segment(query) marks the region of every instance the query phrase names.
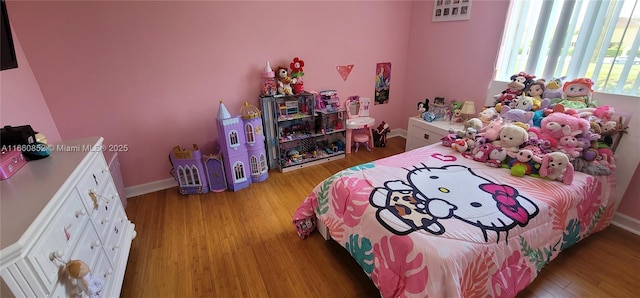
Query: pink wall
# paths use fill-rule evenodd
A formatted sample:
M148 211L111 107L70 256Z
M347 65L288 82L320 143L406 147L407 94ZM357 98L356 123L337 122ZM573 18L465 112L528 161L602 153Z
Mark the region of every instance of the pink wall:
M432 99L442 95L447 101L456 100L460 101L471 100L475 102L478 109L484 105L486 91L493 77L495 60L497 55L508 8L508 1L473 0L469 21L432 22L432 15L434 6L432 1L415 1L412 10L412 18L408 56L407 81L405 95L408 101L407 105L413 104L414 109L405 112L405 118L415 114L415 103L426 98Z
M415 113L415 102L442 95L448 100L473 100L482 107L493 71L509 1L474 0L470 21L431 23L433 1L347 2L190 2L170 1L142 2L106 2L98 1L38 2L9 0L10 18L33 70L26 68L2 72L2 124L7 119L28 120L31 124L43 117L45 123L38 124L50 138L61 135L64 139L101 134L110 144L128 144L130 151L120 155L126 186L132 186L169 178L167 156L171 146L197 143L206 150L211 147L216 136L213 118L217 111L217 101L223 99L231 111L238 111L243 101L258 104L259 74L267 59L274 65L288 63L295 55L305 59L305 81L307 90L338 89L343 98L355 94L372 97L375 63L392 62L391 102L387 105L373 106L371 114L378 119L387 121L393 128L406 128L407 118ZM640 205L631 193L638 194L638 173L637 169L620 207L621 212L640 220ZM335 65L356 64L347 83L338 76ZM31 100L38 110L35 117L28 118L17 98ZM19 49L19 60L26 60Z
M21 39L27 56L62 137L66 139L101 134L110 144L128 144L129 152L120 155L125 184L131 186L169 178L168 152L174 146L196 143L206 150L212 147L216 134L214 118L217 112L218 100L224 100L230 111L237 113L244 100L257 105L261 72L267 59L274 65L290 62L295 55L305 60L305 86L306 90L337 89L343 98L355 94L373 97L375 63L392 62L391 100L388 105L372 107L372 116L388 122L394 128L407 126L403 115L405 70L412 2L307 2L129 1L105 2L83 1L53 2L9 1L8 6L14 30ZM356 64L346 83L338 76L335 65Z
M60 134L55 124L49 109L30 66L29 62L26 58L18 38L14 34L13 38L19 68L5 70L0 72L0 126L10 125L12 126L31 125L34 130L40 132L46 136L49 142L56 142L61 140Z

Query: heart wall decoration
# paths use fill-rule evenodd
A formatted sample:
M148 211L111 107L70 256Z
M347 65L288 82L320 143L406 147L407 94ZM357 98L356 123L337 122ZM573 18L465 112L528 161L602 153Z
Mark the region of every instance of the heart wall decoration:
M354 66L353 64L349 64L351 65L337 66L336 67L336 68L339 74L344 81L346 81L348 77Z

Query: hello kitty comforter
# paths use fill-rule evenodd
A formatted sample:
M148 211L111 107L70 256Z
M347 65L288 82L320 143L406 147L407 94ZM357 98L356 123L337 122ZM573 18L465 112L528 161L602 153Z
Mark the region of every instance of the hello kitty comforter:
M315 228L315 220L321 221L329 230L330 236L341 245L345 247L379 289L383 297L470 297L512 297L531 283L543 267L562 251L593 233L601 230L609 224L614 212L613 194L615 185L615 175L596 177L577 172L571 185L539 178L510 176L510 170L489 167L484 164L467 159L439 143L347 169L330 177L315 187L294 214L293 221L302 238Z

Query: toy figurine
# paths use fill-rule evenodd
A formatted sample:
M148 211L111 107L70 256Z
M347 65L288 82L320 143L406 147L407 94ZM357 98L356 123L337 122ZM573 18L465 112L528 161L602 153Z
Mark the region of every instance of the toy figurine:
M417 105L418 116L417 117L421 118L423 113L429 110L429 100L427 97L424 102L418 102Z

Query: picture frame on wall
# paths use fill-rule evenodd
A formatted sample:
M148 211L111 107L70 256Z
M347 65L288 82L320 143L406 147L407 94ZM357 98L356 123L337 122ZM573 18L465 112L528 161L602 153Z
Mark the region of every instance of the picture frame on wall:
M434 6L432 22L453 21L461 21L470 20L470 17L472 0L433 0Z

